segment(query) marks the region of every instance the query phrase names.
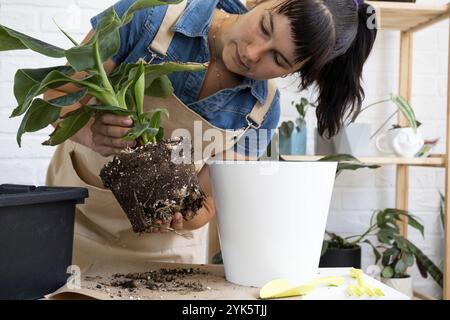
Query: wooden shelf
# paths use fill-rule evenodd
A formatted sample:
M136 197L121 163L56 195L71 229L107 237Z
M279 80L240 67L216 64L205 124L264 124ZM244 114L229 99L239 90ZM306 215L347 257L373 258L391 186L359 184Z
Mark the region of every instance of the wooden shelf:
M412 158L390 157L357 157L360 161L367 164L388 165L399 165L420 166L441 167L445 167L445 159L444 155L437 154L426 158ZM316 161L325 156L312 156L308 155L304 156L280 155L280 159L287 161Z
M377 16L377 21L379 22L378 29L391 29L414 32L429 26L450 17L450 4L448 3L444 5L433 5L410 3L389 2L379 1L366 1L375 8Z

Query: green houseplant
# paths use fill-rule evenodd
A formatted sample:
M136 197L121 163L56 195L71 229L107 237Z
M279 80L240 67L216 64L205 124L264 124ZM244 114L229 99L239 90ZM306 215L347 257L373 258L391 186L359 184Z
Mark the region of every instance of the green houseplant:
M280 154L291 155L302 155L306 154L306 147L307 137L306 122L305 118L307 112L310 107L314 108L316 105L312 103L306 98L302 97L299 102L291 101L291 105L295 107L298 113L298 117L295 119L295 123L291 120L282 122L279 128L279 144Z
M398 289L412 297L412 280L407 271L409 267L413 266L415 260L421 275L426 278L429 274L438 285L442 287L443 274L435 264L412 242L400 234L399 222L406 217L409 226L418 230L424 237L424 227L415 216L407 211L397 209L387 208L387 209L376 211L374 214L373 223L371 227L379 243L374 249L375 263L381 262L382 269L381 274L382 281Z
M407 211L391 208L387 208L383 210L378 210L374 212L370 220L370 224L368 228L363 234L344 238L336 234L327 232L329 239L325 240L322 253L324 253L331 248L337 248L343 250L355 250L359 244L366 243L372 247L375 258L375 264L381 263L381 280L398 289L402 290L411 297L412 293L411 277L407 274L407 269L416 263L420 272L423 277L427 277L428 273L442 288L442 283L443 275L441 271L420 249L409 240L400 234L400 230L399 223L403 218L407 219L409 225L417 230L424 236L424 227L415 216ZM409 279L405 289L402 289L406 286L396 284L392 279ZM375 245L368 238L374 235L379 243ZM353 262L356 258L352 255ZM348 252L344 257L349 256ZM340 265L343 266L353 266L351 265ZM332 267L329 265L322 265L324 266Z
M201 207L205 196L199 185L193 164L178 164L179 179L175 178L174 164L170 161L171 147L180 144L182 139L164 140L164 132L161 126L162 115L168 116L166 109L158 108L145 112L143 106L144 96L168 97L174 91L168 76L171 72L198 71L205 69L203 64L169 62L156 65L148 65L143 62L121 65L108 76L102 64L119 50L120 40L119 28L130 22L136 11L155 6L180 3L181 0L160 1L156 0L139 0L134 2L121 18L111 6L102 17L91 39L85 43L79 44L65 32L61 30L75 46L68 49L63 49L33 38L0 24L0 51L29 49L52 58L66 58L69 65L35 69L19 69L16 73L14 81L14 92L18 106L12 112L11 117L23 116L17 135L17 142L20 147L22 135L27 132L34 132L42 129L53 123L57 123L56 128L44 145L55 146L67 140L83 127L95 114L108 112L120 115L128 115L133 119L134 125L124 139L138 141L138 146L134 149L115 156L113 160L104 167L100 175L105 186L111 189L130 220L135 232L144 232L149 231L156 219L166 222L179 210L186 220ZM43 92L70 83L76 85L80 90L49 101L38 98ZM61 117L61 108L80 102L82 107ZM86 96L95 98L96 104L83 104ZM72 77L77 72L83 72L87 75L80 79ZM184 185L190 186L184 192L180 192ZM153 198L148 197L148 193L155 194ZM139 168L131 172L133 165ZM161 199L168 199L163 204ZM162 186L169 183L170 187Z

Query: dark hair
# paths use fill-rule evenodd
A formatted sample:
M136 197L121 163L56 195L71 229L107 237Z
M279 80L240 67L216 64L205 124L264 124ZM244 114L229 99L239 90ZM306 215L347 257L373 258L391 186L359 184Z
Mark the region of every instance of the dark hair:
M283 14L289 18L296 49L295 54L295 63L304 62L301 68L298 72L301 78L299 90L303 90L315 83L319 93L316 112L318 124L318 131L320 135L333 136L340 130L346 118L359 113L364 95L364 91L361 85L363 65L369 56L375 40L377 31L375 25L369 27L368 23L374 12L373 8L361 0L286 0L274 7L277 13Z

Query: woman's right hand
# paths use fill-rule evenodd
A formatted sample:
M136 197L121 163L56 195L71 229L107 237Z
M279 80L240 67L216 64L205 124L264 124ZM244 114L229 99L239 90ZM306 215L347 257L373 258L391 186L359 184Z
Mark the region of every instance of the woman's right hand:
M112 114L98 113L91 127L92 135L92 142L90 146L91 149L105 157L120 153L124 149L128 147L132 148L132 147L136 146L136 141L126 141L122 139L128 132L133 125L133 122L131 118L126 116L120 116Z

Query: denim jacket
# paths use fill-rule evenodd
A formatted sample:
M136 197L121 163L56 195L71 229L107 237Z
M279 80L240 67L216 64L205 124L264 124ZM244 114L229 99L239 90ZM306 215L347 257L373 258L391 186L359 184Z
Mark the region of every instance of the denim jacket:
M174 35L167 52L167 56L162 56L150 49L150 44L155 36L164 17L167 6L158 6L136 12L132 21L120 29L121 46L118 52L112 58L115 63L134 63L141 58L150 63L160 63L166 61L191 62L203 63L210 60L210 56L207 37L211 22L214 9L217 8L233 14L242 14L248 11L239 0L188 0L187 5L180 18L173 27ZM240 129L247 125L245 117L250 111L258 99L264 105L268 92L267 80L257 80L246 78L236 87L221 90L210 96L197 101L198 96L206 71L198 72L186 72L174 73L169 75L176 96L190 108L215 126L225 129ZM277 90L271 106L262 124L260 129L267 129L267 139L262 138L252 142L258 135L250 134L241 138L235 146L235 151L243 155L259 156L263 154L278 124L280 116L280 94ZM113 5L120 18L136 0L122 0ZM102 14L101 13L91 19L91 25L95 28Z

